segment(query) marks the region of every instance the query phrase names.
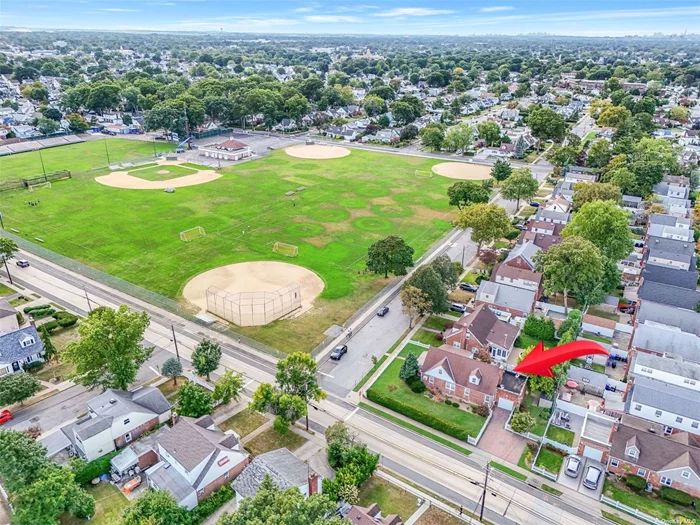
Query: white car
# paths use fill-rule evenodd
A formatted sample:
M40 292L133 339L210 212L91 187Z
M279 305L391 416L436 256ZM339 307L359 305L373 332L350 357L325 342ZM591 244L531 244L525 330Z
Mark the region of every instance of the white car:
M577 478L579 474L581 467L581 459L575 456L570 456L567 460L565 474L570 477Z
M586 472L586 474L583 482L583 486L587 488L595 491L598 487L599 482L602 475L602 471L597 467L593 466L589 466Z

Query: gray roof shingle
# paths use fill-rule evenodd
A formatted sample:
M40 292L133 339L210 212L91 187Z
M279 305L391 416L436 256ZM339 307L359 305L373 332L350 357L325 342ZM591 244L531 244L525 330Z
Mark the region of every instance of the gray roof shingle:
M700 301L700 292L666 284L655 282L645 281L639 288L638 295L642 300L665 304L694 311Z
M499 306L510 308L524 312L526 314L530 313L536 298L535 292L489 281L482 281L477 292L476 300L485 302ZM493 302L484 299L485 294L491 294L496 297Z
M270 475L276 486L282 490L292 487L299 487L307 482L309 471L313 471L310 467L286 448L281 448L260 455L254 458L231 484L232 488L243 497L254 496L257 492L259 486L266 475Z
M663 382L645 378L637 377L634 382L631 400L631 404L638 403L660 410L695 420L700 422L700 396L696 391L680 387Z
M33 355L43 352L44 346L35 327L33 326L28 326L16 331L0 336L0 364L10 364L16 361L21 360ZM20 343L27 338L33 338L34 343L24 347Z
M8 301L3 298L0 298L0 318L3 318L12 316L16 316L17 312L9 303Z
M700 336L700 314L694 310L684 309L669 305L651 301L643 301L640 306L637 313L636 320L641 324L648 322L653 322L679 328L684 332L691 333Z
M649 239L646 246L651 255L655 257L657 252L664 254L677 254L675 255L691 258L694 254L694 244L691 242L659 237L654 237Z
M700 381L700 365L696 362L691 362L680 359L674 359L644 352L636 352L634 359L633 366L630 370L632 371L636 365L666 372L680 377L687 378L691 380Z
M698 281L698 272L694 269L690 271L667 267L659 265L649 264L642 271L641 276L645 282L654 282L684 288L691 290L696 290Z
M665 353L677 355L694 362L700 362L700 337L693 334L675 330L670 330L664 327L644 324L640 324L635 329L631 343L633 347L645 349L657 353Z

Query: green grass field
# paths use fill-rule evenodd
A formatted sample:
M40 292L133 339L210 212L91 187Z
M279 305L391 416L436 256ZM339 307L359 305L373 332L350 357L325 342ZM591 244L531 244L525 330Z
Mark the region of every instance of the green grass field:
M179 177L195 174L198 169L207 169L203 167L193 168L181 165L169 165L165 166L157 165L154 165L143 168L138 168L130 170L128 173L132 176L151 181L158 181L167 180ZM163 171L168 173L158 173Z
M381 276L362 275L368 245L392 233L401 236L414 248L416 259L449 230L455 211L449 207L446 190L455 181L441 177L415 177L415 169L429 170L435 160L354 150L347 158L323 161L295 159L278 150L269 157L220 170L223 176L213 182L179 189L173 195L160 191L114 189L94 182L94 177L108 173L107 169L80 174L40 191L41 205L29 208L24 190L2 194L5 228L17 228L26 239L43 238L45 247L170 298L179 299L184 286L194 275L226 264L259 260L277 260L297 264L315 271L325 282L325 288L309 312L292 320L279 321L264 327L245 328L241 333L285 351L310 350L324 338L323 331L333 324L341 324L356 310L389 282ZM83 169L96 143L91 142L71 147L59 168L77 169L67 159L71 157ZM277 241L299 246L299 256L293 259L272 252L273 244ZM208 235L187 244L180 241L178 232L201 225ZM33 152L0 159L20 166L24 154L30 164ZM308 188L291 199L284 194L301 186ZM58 156L63 147L45 151ZM133 148L139 142L123 141Z
M153 157L155 152L172 152L176 147L171 143L153 143L142 140L116 139L94 140L82 143L51 148L41 150L41 158L38 151L24 153L0 157L0 182L11 179L26 178L43 174L41 159L42 159L47 173L61 170L82 171L117 163L129 159ZM109 155L109 164L107 160L107 151Z

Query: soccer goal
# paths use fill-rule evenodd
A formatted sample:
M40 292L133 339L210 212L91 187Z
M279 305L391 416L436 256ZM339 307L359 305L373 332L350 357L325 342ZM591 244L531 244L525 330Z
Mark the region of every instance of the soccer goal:
M275 242L273 248L273 252L279 253L285 256L290 257L294 257L298 256L298 247L294 245L279 242Z
M193 228L180 232L180 239L185 242L190 242L190 241L200 237L206 236L205 230L202 227L198 226Z
M433 174L432 171L429 171L415 170L415 176L425 177L428 178L432 178Z
M46 187L51 188L51 182L46 181L48 182L37 183L37 184L30 185L29 184L27 188L29 192L33 192L35 188L36 189L37 189L41 187Z

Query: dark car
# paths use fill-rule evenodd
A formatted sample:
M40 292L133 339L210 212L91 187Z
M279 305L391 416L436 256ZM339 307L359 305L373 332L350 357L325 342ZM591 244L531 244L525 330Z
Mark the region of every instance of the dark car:
M538 208L541 205L537 202L534 201L529 203L529 205L532 207Z
M26 260L21 259L16 261L16 265L22 268L25 268L30 266L30 263Z
M345 353L347 353L348 349L347 345L341 345L336 347L335 347L331 353L330 358L330 359L335 360L340 360Z
M4 424L14 418L12 414L9 410L5 409L0 412L0 424Z
M380 308L379 308L377 312L377 316L382 317L386 315L389 311L389 307L388 306L384 306Z
M517 230L523 231L527 228L524 225L518 224L514 226Z
M450 310L458 313L462 313L462 314L466 312L466 306L462 304L458 303L452 303L450 306Z
M460 282L462 283L459 283L459 288L465 291L472 292L477 292L478 288L478 287L472 284L464 282Z
M158 135L154 137L154 140L157 140L164 141L168 139L163 135Z

